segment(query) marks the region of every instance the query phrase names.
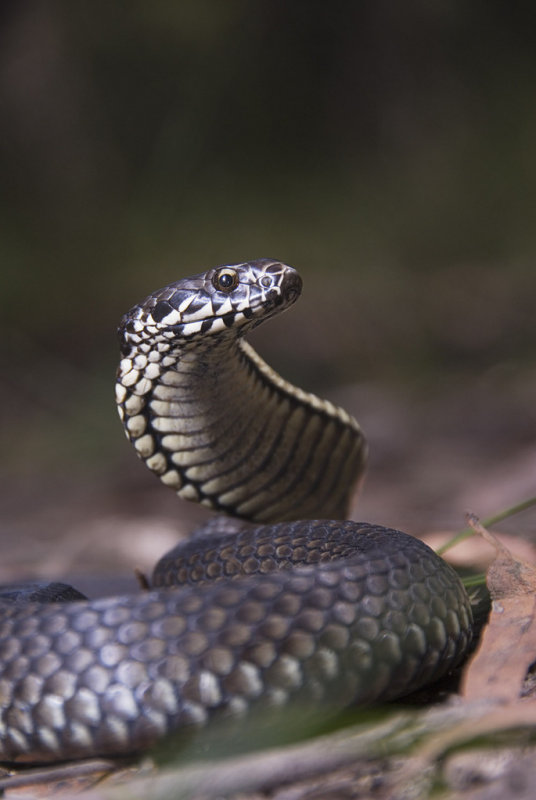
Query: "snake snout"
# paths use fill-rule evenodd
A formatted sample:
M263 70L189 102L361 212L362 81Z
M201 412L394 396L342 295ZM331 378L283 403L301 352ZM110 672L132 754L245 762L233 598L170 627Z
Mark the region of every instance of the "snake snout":
M285 302L289 304L294 302L298 298L301 293L302 287L302 279L297 271L288 269L290 270L285 275L282 282L281 289L282 296Z

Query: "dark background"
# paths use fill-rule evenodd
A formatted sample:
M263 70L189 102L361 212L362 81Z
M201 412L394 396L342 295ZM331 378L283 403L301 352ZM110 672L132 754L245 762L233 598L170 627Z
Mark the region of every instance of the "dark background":
M91 0L5 0L0 7L0 285L2 302L0 352L1 539L11 547L10 572L46 573L117 566L125 556L144 565L197 514L147 474L124 440L114 409L115 328L122 313L156 287L216 264L271 255L299 268L306 285L296 309L259 332L254 344L289 379L345 403L363 423L371 444L371 468L357 515L421 532L431 528L460 527L467 507L484 516L534 493L536 482L534 372L536 266L536 47L531 4L498 2L355 2L211 0L113 3ZM536 532L536 519L529 512L513 526L526 535ZM93 563L93 543L106 553Z

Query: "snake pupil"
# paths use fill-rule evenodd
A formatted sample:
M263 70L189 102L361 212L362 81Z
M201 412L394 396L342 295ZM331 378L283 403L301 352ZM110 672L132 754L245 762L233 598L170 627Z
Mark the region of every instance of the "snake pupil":
M225 269L216 273L213 280L214 285L217 290L223 291L229 293L238 285L238 276L235 270Z

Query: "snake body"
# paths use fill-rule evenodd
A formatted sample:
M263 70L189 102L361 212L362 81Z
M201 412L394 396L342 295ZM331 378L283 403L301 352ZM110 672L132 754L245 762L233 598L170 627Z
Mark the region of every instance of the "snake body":
M183 497L239 518L262 522L318 517L343 518L347 513L351 493L365 466L365 440L357 423L347 412L286 382L263 361L242 337L248 330L295 302L301 289L301 279L294 269L268 259L231 267L224 267L178 282L150 296L125 316L119 329L124 357L120 363L116 394L127 434L147 466Z
M37 761L139 752L170 732L204 724L214 717L239 716L260 708L324 702L332 709L402 696L443 675L464 657L473 632L470 602L456 574L423 543L396 530L343 520L365 464L366 444L357 422L343 410L292 385L276 374L242 338L248 330L292 304L300 293L301 281L295 270L278 262L263 260L216 268L156 291L124 316L119 329L122 354L115 396L127 435L145 464L181 496L249 523L236 533L196 537L172 551L156 566L152 590L141 595L72 602L3 602L0 606L0 760Z

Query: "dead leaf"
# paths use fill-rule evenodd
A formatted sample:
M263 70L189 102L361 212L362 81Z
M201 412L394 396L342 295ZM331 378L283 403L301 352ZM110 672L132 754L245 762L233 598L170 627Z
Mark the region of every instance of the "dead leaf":
M481 526L476 517L470 517L470 524L483 538L495 547L497 556L489 568L486 581L492 600L492 608L489 622L482 635L479 647L466 669L462 683L461 692L466 700L495 699L503 701L513 701L519 698L523 682L529 668L536 660L536 567L515 558L505 546L492 534Z

